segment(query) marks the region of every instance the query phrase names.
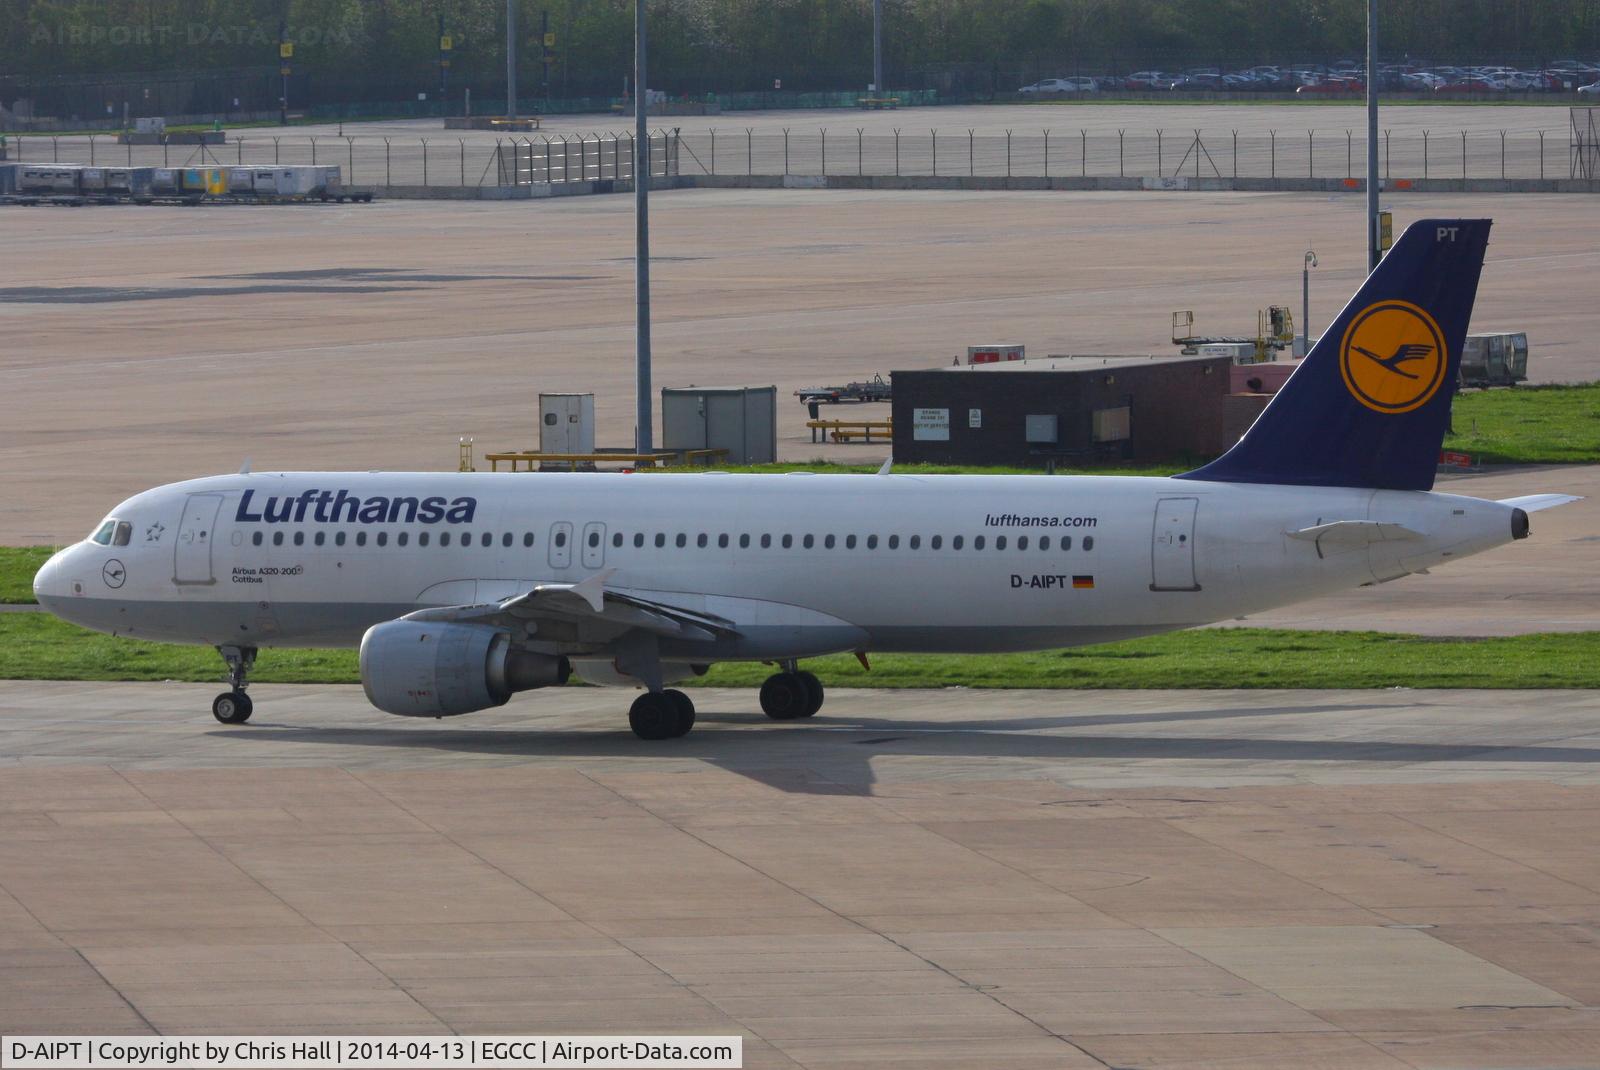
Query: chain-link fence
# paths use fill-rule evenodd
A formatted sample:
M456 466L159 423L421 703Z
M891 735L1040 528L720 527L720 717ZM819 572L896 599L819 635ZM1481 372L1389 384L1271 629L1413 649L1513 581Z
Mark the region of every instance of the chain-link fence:
M443 136L431 138L244 136L218 144L119 144L114 136L16 136L12 159L35 163L72 163L96 166L175 167L246 165L340 165L344 184L351 186L503 186L632 178L633 133L629 132L548 137L467 138ZM650 136L652 176L678 174L677 133L659 130Z
M1003 176L1028 177L1362 178L1366 168L1365 136L1360 131L1273 131L1264 136L1194 130L1053 131L989 133L930 129L883 134L821 129L772 134L749 131L680 134L681 173L719 175ZM1386 178L1537 179L1578 176L1577 158L1566 140L1541 131L1482 133L1421 131L1413 134L1383 131L1379 140L1379 172Z
M789 176L949 176L1302 179L1363 178L1366 166L1365 138L1359 130L1279 130L1264 135L1192 130L985 132L931 129L884 134L823 129L779 132L658 130L650 136L652 175ZM632 178L633 134L607 132L561 136L388 138L365 136L240 136L221 144L124 145L111 136L15 137L13 159L24 161L160 167L289 164L340 164L347 186L505 186ZM1544 131L1487 133L1458 131L1381 132L1378 171L1386 179L1543 179L1592 177L1596 169L1594 132L1575 123L1570 138Z

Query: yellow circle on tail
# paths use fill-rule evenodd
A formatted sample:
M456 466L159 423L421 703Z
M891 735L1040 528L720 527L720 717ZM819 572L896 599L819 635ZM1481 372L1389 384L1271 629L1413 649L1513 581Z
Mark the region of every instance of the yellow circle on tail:
M1373 304L1356 315L1345 332L1340 349L1340 366L1343 380L1354 397L1371 410L1389 415L1415 411L1433 397L1443 382L1449 359L1440 329L1432 316L1418 306L1401 300L1387 300Z

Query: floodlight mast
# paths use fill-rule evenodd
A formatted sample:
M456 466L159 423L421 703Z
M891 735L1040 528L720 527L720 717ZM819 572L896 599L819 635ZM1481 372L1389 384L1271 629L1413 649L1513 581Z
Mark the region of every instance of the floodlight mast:
M516 84L516 14L515 10L516 0L506 0L506 59L507 95L506 118L513 119L517 118Z
M1367 0L1367 82L1366 86L1367 122L1366 213L1369 272L1376 270L1381 258L1380 218L1379 214L1378 137L1377 0Z
M873 92L880 96L885 95L882 60L882 41L881 34L882 12L882 0L873 0L873 67L874 71Z
M633 167L636 217L636 453L653 452L650 317L648 195L650 183L650 142L647 126L648 96L646 70L646 0L636 0L634 89L636 121Z

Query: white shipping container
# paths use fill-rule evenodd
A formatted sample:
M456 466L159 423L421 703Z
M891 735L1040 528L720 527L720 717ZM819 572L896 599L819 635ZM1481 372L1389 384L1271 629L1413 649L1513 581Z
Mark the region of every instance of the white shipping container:
M541 393L539 397L540 417L540 451L546 453L571 454L594 454L595 432L594 397L593 393Z

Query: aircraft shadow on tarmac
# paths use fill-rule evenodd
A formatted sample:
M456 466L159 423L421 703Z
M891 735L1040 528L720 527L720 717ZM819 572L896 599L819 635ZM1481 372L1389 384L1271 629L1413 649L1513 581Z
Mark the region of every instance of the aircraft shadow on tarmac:
M382 747L524 758L607 758L652 756L694 759L795 794L871 794L875 779L870 760L877 755L1012 759L1060 763L1106 760L1423 763L1473 761L1504 763L1600 763L1600 749L1562 746L1426 743L1379 740L1319 740L1208 736L1056 735L1038 734L1053 729L1195 721L1317 713L1372 712L1372 705L1329 705L1282 709L1238 708L1114 715L1016 717L928 723L889 718L816 716L803 723L773 724L760 713L701 712L695 731L680 739L645 745L624 727L597 731L410 727L314 727L266 722L209 734L244 743L290 743L345 747ZM760 731L717 731L717 726L744 729L760 725Z

